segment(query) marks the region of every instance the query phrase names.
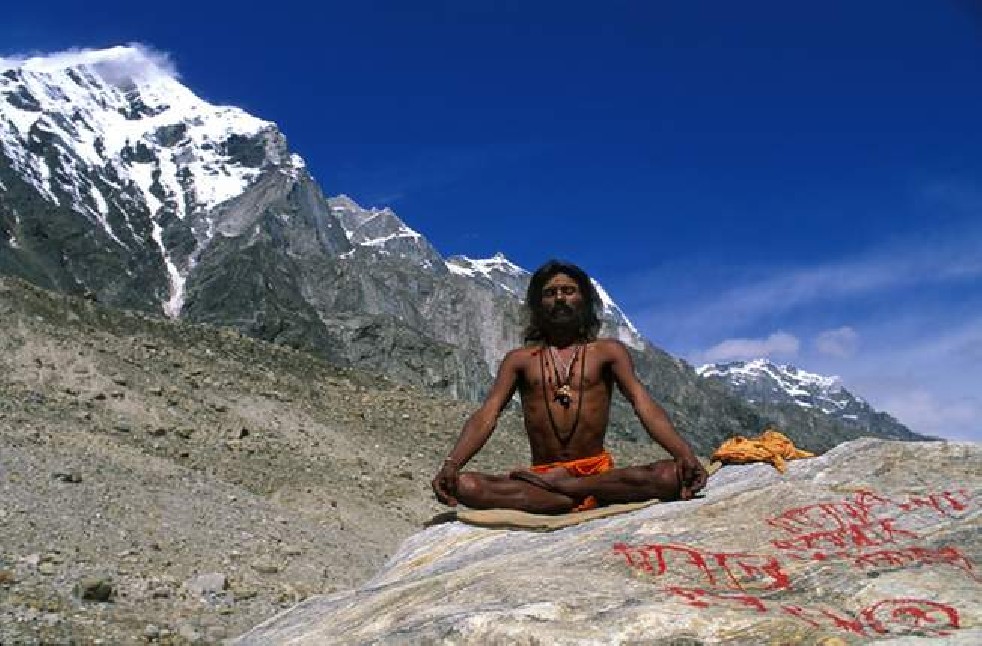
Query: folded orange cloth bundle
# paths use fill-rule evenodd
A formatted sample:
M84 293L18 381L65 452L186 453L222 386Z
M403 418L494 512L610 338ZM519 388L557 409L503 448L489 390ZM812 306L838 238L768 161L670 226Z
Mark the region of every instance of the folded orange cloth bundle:
M736 463L769 462L780 472L786 472L785 460L814 457L813 453L796 448L791 440L781 433L773 430L767 430L755 438L748 438L741 436L734 437L724 442L713 454L711 460L725 463Z

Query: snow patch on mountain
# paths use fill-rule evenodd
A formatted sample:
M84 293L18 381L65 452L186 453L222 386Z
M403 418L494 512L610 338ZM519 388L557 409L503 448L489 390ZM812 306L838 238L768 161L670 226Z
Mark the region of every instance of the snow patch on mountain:
M348 196L343 194L327 200L332 213L338 218L348 239L353 245L370 248L379 253L407 259L429 269L443 270L443 261L440 255L424 236L407 225L389 208L364 208Z
M524 299L531 273L512 262L501 252L497 252L493 257L485 259L474 259L461 255L456 255L447 259L446 264L449 271L457 275L465 276L491 284L495 289L506 292L516 298Z
M840 378L808 372L789 365L777 365L763 358L750 361L738 361L703 365L695 370L703 377L723 385L728 391L755 406L767 417L773 414L780 418L788 409L782 407L791 405L825 415L850 427L878 437L903 440L921 440L927 438L912 431L887 413L875 410L870 404L844 387Z
M637 329L606 291L598 282L594 280L593 284L602 302L604 314L609 317L618 321L618 325L626 328L627 335L633 339L640 339L641 335ZM625 339L620 339L626 343Z

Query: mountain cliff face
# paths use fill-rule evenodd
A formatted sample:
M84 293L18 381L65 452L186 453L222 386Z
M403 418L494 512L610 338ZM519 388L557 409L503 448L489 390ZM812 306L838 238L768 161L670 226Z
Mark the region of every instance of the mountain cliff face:
M817 413L848 428L860 429L867 434L891 439L910 440L922 440L928 438L913 432L890 415L873 409L866 401L845 389L838 377L810 373L788 365L777 365L765 359L703 365L696 370L703 378L716 382L760 411L762 415L774 418L781 427L796 425L796 420Z
M105 304L234 328L255 337L315 352L340 366L354 366L472 401L482 398L505 351L521 344L524 314L522 304L530 273L499 254L490 259L445 258L390 209L365 209L346 196L327 198L275 125L232 107L213 106L193 94L153 55L133 46L24 61L0 73L0 272L24 277L44 287L90 296ZM708 451L727 435L757 431L769 418L647 342L599 284L604 307L604 335L618 338L630 347L642 379L697 448ZM787 434L808 448L821 451L860 432L840 426L811 442L807 435L829 423L814 414ZM626 401L616 400L611 430L624 438L643 435Z

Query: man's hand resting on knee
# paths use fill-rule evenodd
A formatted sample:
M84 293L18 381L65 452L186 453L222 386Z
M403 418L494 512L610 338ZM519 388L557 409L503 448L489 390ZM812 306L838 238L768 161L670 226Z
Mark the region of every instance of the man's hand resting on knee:
M438 500L442 503L452 507L457 506L458 502L456 498L457 485L459 473L459 467L454 463L450 461L445 461L441 469L432 482L432 487Z

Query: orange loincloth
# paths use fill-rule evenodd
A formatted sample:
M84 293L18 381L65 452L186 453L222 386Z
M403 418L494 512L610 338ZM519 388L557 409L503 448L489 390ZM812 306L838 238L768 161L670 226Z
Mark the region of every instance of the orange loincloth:
M748 438L741 436L737 436L725 441L712 455L711 460L721 462L725 464L733 463L770 462L778 471L783 473L786 469L784 460L813 457L813 453L797 449L791 440L781 433L773 430L767 430L755 438Z
M531 466L530 470L537 473L542 473L558 467L565 468L570 475L576 477L584 477L604 473L614 468L613 457L609 452L605 451L600 454L594 456L568 461L561 461L545 464ZM592 495L582 500L572 511L576 512L589 510L598 507L598 500Z

